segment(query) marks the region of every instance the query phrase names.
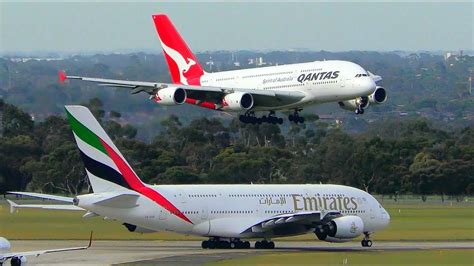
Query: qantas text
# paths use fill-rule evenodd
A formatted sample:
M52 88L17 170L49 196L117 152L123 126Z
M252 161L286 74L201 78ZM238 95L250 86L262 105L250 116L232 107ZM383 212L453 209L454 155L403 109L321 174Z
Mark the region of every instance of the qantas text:
M304 74L299 75L297 79L300 83L307 81L322 80L330 79L334 79L338 78L339 74L340 71L330 71L328 72L319 72Z

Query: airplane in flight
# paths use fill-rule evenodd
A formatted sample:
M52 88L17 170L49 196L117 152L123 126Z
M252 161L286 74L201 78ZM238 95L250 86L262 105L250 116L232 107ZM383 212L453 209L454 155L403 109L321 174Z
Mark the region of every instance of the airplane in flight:
M303 108L310 105L331 102L337 102L341 108L353 111L357 114L363 114L365 109L371 104L380 104L386 101L387 93L384 88L375 84L383 78L367 71L357 64L347 61L332 60L274 66L210 73L205 72L194 55L173 25L167 15L160 14L152 16L170 72L172 83L119 80L74 76L68 76L63 71L59 71L60 82L70 79L98 83L99 86L124 88L130 89L132 94L143 92L148 93L153 101L159 104L168 106L189 104L214 110L241 113L239 120L244 123L283 123L283 119L276 116L275 111L293 111L288 117L289 121L296 123L303 123L305 118L299 115ZM257 117L255 112L268 112L268 115Z
M39 256L44 254L61 252L72 251L83 250L87 249L91 246L92 242L92 231L91 233L88 246L78 247L62 248L56 249L42 250L22 252L10 252L11 246L10 242L4 237L0 237L0 266L3 265L6 261L10 260L10 264L13 266L19 266L27 264L27 256Z
M260 239L253 246L258 249L273 249L275 245L272 239L280 237L312 233L320 240L330 242L345 242L363 236L361 243L365 248L373 245L369 235L387 227L390 221L390 215L373 196L359 189L341 185L319 184L300 184L268 185L262 184L226 185L148 185L141 180L89 110L82 106L66 106L65 109L91 185L94 193L76 196L75 198L27 192L7 192L9 193L65 202L63 205L43 204L31 205L19 205L10 201L12 210L23 208L34 208L85 211L84 217L102 216L122 222L129 231L142 233L162 231L172 231L178 233L210 237L202 243L202 248L250 248L250 242L242 239Z

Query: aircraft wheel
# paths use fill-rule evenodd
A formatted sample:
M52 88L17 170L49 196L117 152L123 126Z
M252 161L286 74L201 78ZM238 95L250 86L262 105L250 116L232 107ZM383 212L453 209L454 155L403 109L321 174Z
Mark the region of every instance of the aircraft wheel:
M304 117L299 117L299 121L300 123L304 123L305 121Z
M269 242L268 241L267 248L270 249L274 249L275 247L275 245L273 241Z
M208 242L210 241L202 241L201 246L204 250L205 249L209 248Z
M294 117L291 113L288 117L288 118L291 123L294 119Z
M280 123L280 125L283 124L283 119L281 118L276 119L279 120L277 121L279 125Z
M244 248L246 249L250 248L250 242L249 241L245 241L243 245Z
M371 247L372 245L372 241L371 240L367 240L366 243L366 247Z
M262 247L262 242L258 241L255 243L255 249L261 249Z
M211 249L215 249L217 245L216 241L209 241L208 244L208 248Z

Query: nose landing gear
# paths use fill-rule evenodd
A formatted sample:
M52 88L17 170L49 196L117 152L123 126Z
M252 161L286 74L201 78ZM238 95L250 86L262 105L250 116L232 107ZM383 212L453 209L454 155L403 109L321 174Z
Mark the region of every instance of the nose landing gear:
M371 247L372 245L372 241L370 239L370 234L368 232L364 232L364 238L361 242L362 247Z

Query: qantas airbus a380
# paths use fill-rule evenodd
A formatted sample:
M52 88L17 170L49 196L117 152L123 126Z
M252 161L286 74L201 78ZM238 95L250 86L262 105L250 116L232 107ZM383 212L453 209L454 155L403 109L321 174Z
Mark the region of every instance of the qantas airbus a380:
M288 117L290 121L297 123L303 123L305 119L298 114L305 106L328 102L337 102L341 108L353 111L357 114L363 114L365 109L371 104L380 104L386 101L387 95L385 88L375 85L382 77L373 74L353 62L332 60L229 71L213 73L206 73L173 25L167 16L162 14L152 16L159 37L172 79L172 84L157 82L151 82L118 80L73 76L68 76L63 72L59 71L59 79L63 82L67 79L73 79L99 83L99 86L126 88L131 89L131 93L147 92L156 103L164 105L174 105L189 104L214 110L240 112L240 121L247 123L282 123L283 119L275 116L275 111L294 111ZM257 117L255 112L268 112L268 116Z
M363 236L361 243L365 248L373 245L369 235L384 228L390 223L390 216L375 198L366 192L352 187L337 185L288 185L253 185L150 185L143 183L89 110L82 106L66 106L66 112L92 188L94 193L76 196L75 198L26 192L10 192L8 193L65 202L63 205L37 204L19 205L9 200L12 212L20 208L34 208L60 210L85 211L84 218L99 216L120 221L131 231L140 233L166 231L210 237L201 243L203 248L250 248L250 243L242 239L260 239L255 244L255 248L274 248L273 238L310 233L314 233L317 239L329 242L345 242Z

